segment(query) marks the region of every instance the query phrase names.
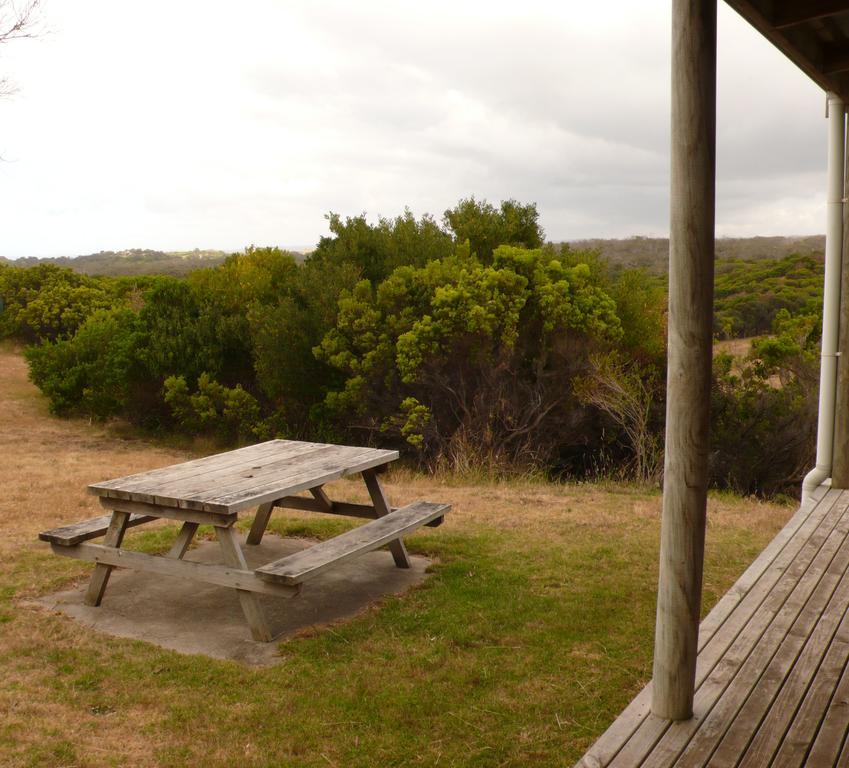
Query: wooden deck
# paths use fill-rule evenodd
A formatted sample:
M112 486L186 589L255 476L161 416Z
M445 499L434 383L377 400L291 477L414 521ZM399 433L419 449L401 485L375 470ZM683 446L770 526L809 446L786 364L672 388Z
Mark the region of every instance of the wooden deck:
M849 501L849 491L820 489L795 515L701 623L693 720L675 723L650 715L651 685L644 689L579 762L576 768L650 768L712 766L849 766Z

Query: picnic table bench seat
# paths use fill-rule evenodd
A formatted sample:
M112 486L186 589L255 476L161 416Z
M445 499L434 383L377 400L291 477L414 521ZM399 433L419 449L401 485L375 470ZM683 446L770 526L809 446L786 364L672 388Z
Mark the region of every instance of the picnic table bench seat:
M293 585L301 584L340 562L354 558L390 542L424 525L439 522L450 509L450 505L436 502L419 501L395 510L384 516L299 552L269 563L254 571L262 579Z
M73 546L85 541L105 535L113 515L109 514L42 532L39 533L39 540L68 547ZM131 514L126 524L127 528L137 526L158 519L154 516L139 514Z

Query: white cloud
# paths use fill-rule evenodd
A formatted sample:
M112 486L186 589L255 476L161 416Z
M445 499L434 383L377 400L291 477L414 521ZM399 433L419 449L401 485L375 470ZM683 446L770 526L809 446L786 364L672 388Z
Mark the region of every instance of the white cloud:
M72 254L125 247L238 249L249 243L311 245L325 231L324 212L394 215L408 207L438 215L464 195L537 202L550 238L663 234L668 223L669 3L495 2L301 2L249 0L242 3L105 0L49 0L43 13L52 32L36 42L4 46L0 69L18 82L21 94L0 104L0 204L4 213L0 253L7 256ZM718 231L725 235L817 232L822 229L824 146L821 91L723 5L720 16Z

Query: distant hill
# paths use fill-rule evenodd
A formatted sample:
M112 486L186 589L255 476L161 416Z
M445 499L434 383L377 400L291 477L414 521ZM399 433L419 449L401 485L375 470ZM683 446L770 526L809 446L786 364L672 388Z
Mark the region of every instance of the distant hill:
M568 241L573 248L598 250L612 265L622 267L642 267L657 273L663 273L667 271L669 240L664 238L632 237L623 239L595 239ZM824 235L815 236L782 237L720 238L716 241L716 257L724 259L734 258L749 261L760 260L777 260L794 253L807 254L824 252Z
M28 257L10 260L0 256L0 262L24 267L44 263L51 263L90 275L129 276L147 274L185 275L194 270L219 266L230 253L221 250L161 251L145 249L129 249L120 251L107 251L75 257L44 258ZM573 248L598 250L614 267L643 267L655 273L665 273L668 265L668 238L637 237L621 239L589 239L568 241ZM734 258L748 261L761 260L777 260L794 253L807 254L824 252L824 235L798 237L719 238L716 242L716 254L718 258ZM311 249L293 248L288 250L295 255L305 254Z
M184 275L198 268L214 267L222 263L229 255L226 251L197 249L183 252L167 252L145 249L130 249L121 251L104 251L93 254L74 257L41 258L27 257L11 260L0 257L0 261L22 267L34 266L41 263L51 263L90 275L130 276L148 274Z

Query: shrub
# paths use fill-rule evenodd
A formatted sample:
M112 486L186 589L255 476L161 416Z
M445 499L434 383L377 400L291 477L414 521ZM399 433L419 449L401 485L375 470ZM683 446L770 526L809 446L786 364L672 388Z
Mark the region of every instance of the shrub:
M62 415L79 415L101 420L114 416L132 414L140 404L135 396L144 372L140 369L138 352L142 336L138 316L129 309L99 310L86 320L73 337L26 348L25 353L30 366L30 377L49 399L51 412Z

